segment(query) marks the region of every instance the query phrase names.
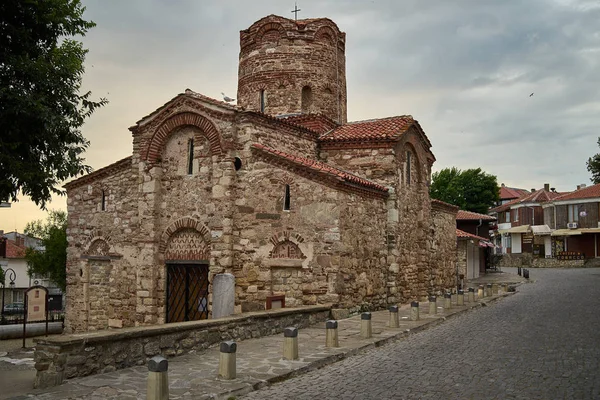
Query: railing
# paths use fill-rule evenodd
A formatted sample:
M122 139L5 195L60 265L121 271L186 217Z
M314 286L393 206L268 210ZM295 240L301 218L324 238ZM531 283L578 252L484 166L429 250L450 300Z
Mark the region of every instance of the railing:
M6 313L0 317L0 325L4 325L23 324L24 318L25 317L24 312L16 313L12 312L10 313ZM64 316L65 314L64 310L53 310L48 312L48 322L64 322ZM45 322L45 320L27 321L27 324L38 323Z

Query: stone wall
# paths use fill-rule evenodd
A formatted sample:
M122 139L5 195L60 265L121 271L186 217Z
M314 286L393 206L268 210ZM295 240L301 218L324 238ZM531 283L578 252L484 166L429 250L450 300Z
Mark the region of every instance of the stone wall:
M585 260L560 260L553 258L534 258L532 264L526 267L537 268L581 268L586 266Z
M430 249L428 291L430 293L438 293L456 286L456 269L459 257L463 257L460 250L460 241L457 252L456 223L456 217L457 207L439 202L432 202L431 235L432 235ZM463 275L466 276L466 269ZM466 259L464 265L466 267Z
M303 328L326 320L330 314L330 306L314 306L300 309L282 309L212 320L196 321L141 328L127 328L116 331L108 331L74 335L65 335L40 339L36 339L35 362L37 373L34 386L39 389L59 385L65 380L99 373L103 373L138 365L145 365L155 354L170 357L208 348L226 340L241 340L277 334L283 331L284 327L292 326Z

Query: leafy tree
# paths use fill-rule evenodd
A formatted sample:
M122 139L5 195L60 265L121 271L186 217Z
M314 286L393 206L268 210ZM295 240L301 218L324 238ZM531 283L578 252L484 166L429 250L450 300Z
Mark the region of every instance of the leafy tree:
M485 214L499 199L499 189L496 176L488 174L482 171L481 168L469 169L462 171L454 167L444 169L432 175L432 183L430 189L430 197L453 204L464 210Z
M66 233L67 223L67 214L63 211L54 211L50 210L46 221L39 220L26 224L25 231L26 235L40 239L44 250L39 250L29 247L26 250L25 258L27 262L29 274L37 274L48 278L64 290L66 286L67 237Z
M595 184L596 184L600 183L600 153L596 153L593 157L588 158L587 165L587 170L592 174L591 181ZM599 147L600 145L600 137L599 136L597 143Z
M0 5L0 174L0 200L17 201L18 191L28 196L43 209L53 194L63 194L58 185L64 180L92 170L84 162L82 155L89 145L80 130L85 120L98 108L106 104L105 98L95 102L90 99L91 92L80 94L86 51L81 43L70 38L77 35L83 36L95 24L82 18L85 9L78 0L1 0Z

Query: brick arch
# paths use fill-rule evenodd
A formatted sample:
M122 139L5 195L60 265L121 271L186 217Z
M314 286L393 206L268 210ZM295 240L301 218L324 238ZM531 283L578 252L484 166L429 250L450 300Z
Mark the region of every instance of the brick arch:
M187 126L194 126L200 128L208 138L210 145L212 155L219 155L223 154L220 134L212 122L207 118L199 114L191 112L182 112L170 117L161 124L157 129L150 141L146 155L146 160L151 163L156 162L159 158L163 148L171 132L180 127Z
M279 36L278 40L284 36L285 31L283 27L280 23L275 22L272 22L265 24L260 27L256 34L256 41L259 42L263 40L263 38L267 32L273 31L277 31Z
M210 243L210 232L208 228L203 224L199 221L193 218L189 217L183 217L170 224L165 230L162 234L159 246L159 252L164 254L169 240L175 233L182 230L189 229L197 231L204 239L207 244Z
M84 254L88 254L88 253L92 247L92 244L97 244L96 242L100 240L106 243L111 251L113 250L113 245L112 240L110 235L99 229L93 229L89 234L85 236L82 246Z
M330 45L334 45L336 41L337 36L335 32L331 27L327 26L322 26L324 27L319 28L315 34L315 40L326 43Z
M297 233L285 230L277 233L270 238L270 242L274 245L269 254L269 258L282 258L305 259L306 255L300 250L300 245L304 242L304 238Z

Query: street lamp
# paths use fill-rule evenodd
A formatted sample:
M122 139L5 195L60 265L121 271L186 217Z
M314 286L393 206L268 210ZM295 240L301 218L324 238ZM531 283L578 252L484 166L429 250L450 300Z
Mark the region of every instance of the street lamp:
M14 270L11 268L7 268L4 272L4 279L2 283L2 309L0 313L0 318L3 322L4 320L5 296L6 277L8 276L10 281L9 285L12 291L13 288L14 290L15 284L16 274Z

